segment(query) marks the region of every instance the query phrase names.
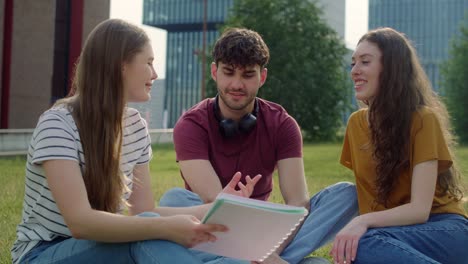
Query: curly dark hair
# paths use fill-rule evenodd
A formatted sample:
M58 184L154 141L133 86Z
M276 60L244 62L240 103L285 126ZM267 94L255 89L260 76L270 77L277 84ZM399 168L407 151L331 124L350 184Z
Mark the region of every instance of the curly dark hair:
M455 162L454 149L455 143L450 127L448 112L438 96L433 90L427 77L420 63L415 50L411 43L402 33L390 28L380 28L367 32L357 43L367 41L376 45L382 53L381 59L382 71L379 77L379 90L369 109L369 121L371 133L371 142L373 146L373 157L376 163L376 187L377 195L376 202L385 205L388 198L394 187L402 171L408 169L410 149L409 143L413 113L422 107L427 106L434 112L438 119L454 163L448 171L442 172L438 175L438 183L444 193L448 192L456 198L460 199L463 195L458 183L460 175Z
M220 62L238 67L252 66L257 64L261 66L261 68L265 67L269 60L269 49L261 37L257 32L243 28L227 28L216 42L212 53L213 59L217 66L219 62Z

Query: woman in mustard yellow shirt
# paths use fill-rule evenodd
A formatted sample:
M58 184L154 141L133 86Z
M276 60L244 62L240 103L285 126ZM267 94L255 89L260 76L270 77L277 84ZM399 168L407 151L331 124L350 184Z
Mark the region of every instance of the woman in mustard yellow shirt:
M390 28L380 28L366 33L360 40L352 58L351 76L354 83L355 98L368 106L351 115L348 122L340 162L354 172L358 194L359 216L355 218L339 232L334 241L331 253L336 263L431 263L468 263L468 219L461 200L463 195L460 183L460 173L455 165L453 149L454 141L449 129L448 114L444 105L433 91L410 42L403 34Z

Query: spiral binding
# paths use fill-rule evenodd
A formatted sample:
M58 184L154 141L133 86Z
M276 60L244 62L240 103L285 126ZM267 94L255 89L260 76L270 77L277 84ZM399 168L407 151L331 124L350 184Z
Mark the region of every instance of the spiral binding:
M265 260L267 258L286 240L295 230L302 222L308 214L308 211L306 210L303 217L298 222L293 228L291 228L290 232L286 234L286 236L281 239L277 244L277 245L272 248L267 254L257 261L261 262Z

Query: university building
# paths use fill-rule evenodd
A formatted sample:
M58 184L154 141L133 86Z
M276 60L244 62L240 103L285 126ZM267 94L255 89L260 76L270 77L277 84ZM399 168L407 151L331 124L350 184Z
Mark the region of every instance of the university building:
M0 105L0 129L34 128L40 115L44 111L49 108L56 99L64 97L68 92L70 86L69 81L74 64L80 53L82 45L90 31L100 22L109 18L110 0L58 0L54 1L32 0L0 0Z

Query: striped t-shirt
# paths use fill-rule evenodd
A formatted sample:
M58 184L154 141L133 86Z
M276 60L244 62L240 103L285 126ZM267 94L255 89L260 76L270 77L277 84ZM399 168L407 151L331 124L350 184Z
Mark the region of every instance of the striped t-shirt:
M26 168L25 191L21 223L17 226L17 238L11 250L13 263L17 264L22 257L41 241L50 241L58 237L71 237L71 234L53 198L47 183L44 170L41 162L48 160L73 160L79 163L81 170L83 171L85 161L77 127L69 110L64 106L57 106L42 114L34 131L28 152ZM141 118L138 111L132 108L126 108L124 115L123 141L121 163L121 169L126 176L128 189L132 189L133 170L136 165L148 163L152 157L151 142L145 120ZM124 199L128 200L130 193L124 193Z

